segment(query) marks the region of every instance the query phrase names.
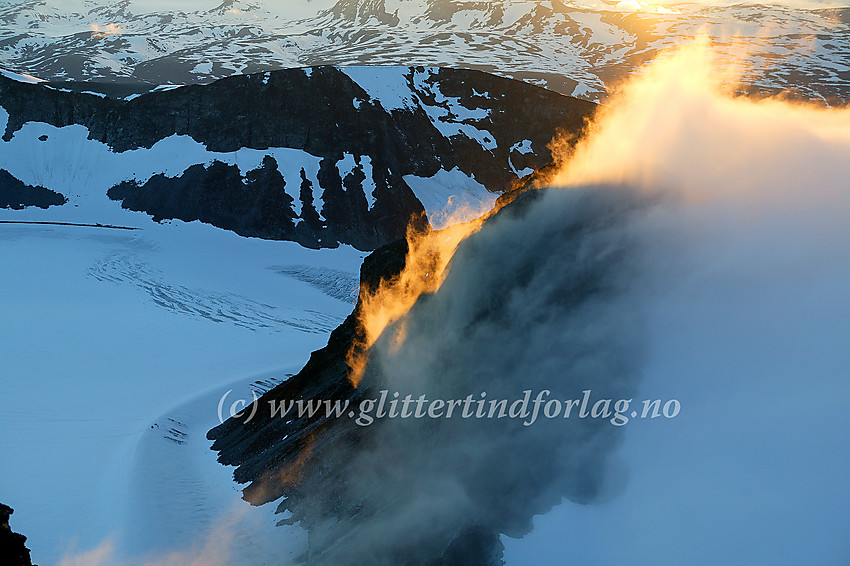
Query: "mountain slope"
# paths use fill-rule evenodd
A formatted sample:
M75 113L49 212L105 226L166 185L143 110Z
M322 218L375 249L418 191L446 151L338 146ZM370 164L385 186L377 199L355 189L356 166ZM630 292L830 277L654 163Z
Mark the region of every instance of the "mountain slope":
M308 247L333 247L346 243L367 251L403 236L410 218L439 225L443 213L460 208L487 209L499 194L552 162L547 145L560 130L577 136L596 106L530 85L474 71L436 68L328 66L226 78L209 85L197 85L117 99L85 92L74 92L48 83L34 84L0 77L0 168L22 183L55 191L69 200L62 208L62 220L77 219L89 209L89 222L120 222L105 195L129 209L148 213L156 219L200 220L248 236L297 241Z
M352 315L332 333L326 347L313 353L302 371L266 393L255 405L208 432L221 463L236 466L235 480L247 484L243 498L256 505L278 500L283 525L297 522L310 533L309 564L397 566L495 566L501 563L500 533L519 538L531 530L533 516L545 513L564 498L583 504L603 497L607 460L621 433L604 419L539 421L529 426L512 416L487 417L487 403L545 392L564 400L584 386L603 396L634 392L642 347L636 323L622 316L634 242L627 234L630 215L640 206L637 197L613 188L606 190L533 190L519 194L459 245L443 284L433 293L421 295L409 311L389 326L371 348L363 379L353 388L348 353L362 340L361 316L370 293L384 280L395 280L414 255L403 240L374 251L361 266L361 297ZM433 404L416 416L407 398L444 402L467 397L479 413L432 414ZM287 403L346 400L351 404L337 415L282 412Z

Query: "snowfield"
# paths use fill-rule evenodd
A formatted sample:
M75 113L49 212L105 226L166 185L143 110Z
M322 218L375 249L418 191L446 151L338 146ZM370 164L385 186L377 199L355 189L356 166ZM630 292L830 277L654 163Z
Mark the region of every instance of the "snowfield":
M171 178L180 176L190 167L197 164L209 165L215 161L238 166L242 174L259 167L266 156L274 157L286 182L286 191L296 204L296 213L300 213L299 191L302 167L311 182L318 186L317 175L321 158L300 150L289 148L270 148L263 150L241 148L234 152L212 152L188 135L173 135L159 141L150 147L115 153L107 144L89 138L89 130L79 124L59 128L42 122L27 122L8 142L0 141L0 169L4 169L26 184L47 187L68 197L69 201L57 215L65 220L96 217L98 222L118 222L124 217L119 205L110 207L105 196L108 189L126 180L136 180L140 185L159 173ZM0 131L5 131L9 113L0 106ZM318 209L322 206L321 192L317 191L315 202ZM82 206L82 211L66 210Z
M302 366L311 351L325 345L328 333L352 310L351 297L338 292L355 283L362 254L350 248L312 251L293 243L244 238L198 223L153 224L145 215L127 212L118 208L111 220L141 228L134 231L92 227L0 224L0 260L2 264L0 318L3 369L0 384L0 450L5 455L0 480L4 501L15 508L15 528L25 533L37 564L56 564L63 555L113 543L116 553L133 552L137 558L204 540L210 526L228 518L241 495L230 479L230 469L216 464L204 433L218 422L217 405L221 394L232 388L231 399L247 395L246 387L260 376L279 380ZM0 220L55 220L55 211L28 210L21 214L3 210ZM250 546L252 536L263 537L263 529L253 525L232 543L234 552ZM260 523L272 526L271 509L262 509ZM313 282L296 274L313 273Z

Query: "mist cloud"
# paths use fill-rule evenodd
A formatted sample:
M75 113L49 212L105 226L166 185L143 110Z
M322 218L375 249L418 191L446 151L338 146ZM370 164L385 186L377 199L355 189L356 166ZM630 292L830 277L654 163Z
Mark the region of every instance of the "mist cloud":
M312 504L299 496L284 504L310 529L315 563L425 564L439 558L453 538L479 526L516 538L529 532L531 518L566 499L525 541L508 544L508 563L563 564L564 552L587 562L686 563L836 561L849 555L837 529L850 495L837 478L850 462L848 435L838 416L850 398L850 387L840 375L848 360L850 265L850 116L847 109L825 109L776 98L757 101L732 95L726 87L736 67L721 67L705 39L664 56L613 100L549 184L560 187L526 195L491 219L458 246L439 292L421 297L406 315L390 325L372 348L362 385L455 398L480 390L508 397L522 389L549 389L566 398L577 388L591 387L614 396L681 397L684 411L676 423L630 430L618 451L619 432L589 423L550 423L520 431L503 422L394 422L372 430L366 442L351 444L342 433L320 450L299 489L316 497ZM617 487L614 454L628 462L628 481Z
M838 525L846 524L850 490L842 475L850 464L850 433L844 422L850 391L846 370L850 353L850 110L794 103L780 98L757 101L732 95L727 87L736 68L721 65L705 38L666 55L630 82L593 125L593 134L566 161L555 182L568 188L591 182L623 182L645 195L663 195L640 225L645 241L640 299L646 318L646 362L641 395L673 396L682 400L683 411L674 423L640 423L630 428L618 454L629 464L629 480L620 496L600 506L580 507L567 503L537 521L534 533L522 541L507 541L508 564L561 565L565 550L579 563L796 564L840 564L850 559L850 548Z
M644 199L626 190L611 187L581 191L539 191L527 193L493 217L459 245L438 292L421 296L408 313L389 326L373 346L360 387L364 396L378 388L429 398L456 399L485 392L488 398L521 398L525 389L551 391L551 398L565 400L580 397L584 389L592 389L595 397L632 398L639 377L642 354L640 311L628 293L637 269L633 218L643 215ZM311 532L311 564L428 564L441 558L453 541L501 533L521 536L530 530L533 515L547 512L564 497L583 504L604 499L611 488L608 458L621 434L608 420L566 420L561 418L524 427L520 421L491 420L427 419L375 423L353 443L347 432L332 431L316 441L296 491L283 505Z

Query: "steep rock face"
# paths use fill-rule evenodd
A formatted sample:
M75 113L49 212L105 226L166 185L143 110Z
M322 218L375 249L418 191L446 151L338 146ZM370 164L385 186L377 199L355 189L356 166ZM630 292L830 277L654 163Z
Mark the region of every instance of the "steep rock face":
M318 417L304 417L286 423L283 419L269 419L261 417L245 424L232 419L210 432L209 437L215 440L213 449L220 452L219 459L222 464L239 466L235 472L235 480L240 483L255 482L245 490L245 498L256 505L273 501L286 493L286 485L266 485L261 480L266 473L296 459L298 454L307 444L312 433L327 426L328 422ZM325 347L312 353L308 362L300 372L273 389L262 401L266 402L270 399L353 399L358 393L348 380L350 369L346 361L346 355L355 340L362 338L362 331L357 322L362 304L359 299L354 311L331 334ZM405 268L408 245L404 239L382 246L365 258L360 271L361 297L377 287L383 279L392 279Z
M63 195L43 187L27 185L13 176L7 171L0 169L0 208L9 208L19 210L29 206L45 208L64 204L67 200Z
M274 158L266 156L260 168L248 172L245 178L241 176L239 168L219 162L214 162L208 166L195 165L186 170L180 177L170 179L162 175L155 176L142 185L132 181L122 183L111 188L107 193L110 198L123 201L124 208L151 213L155 222L167 218L178 218L188 222L200 220L242 235L273 239L295 240L294 214L291 207L293 200L284 190L285 183Z
M0 148L31 144L43 143L45 159L54 159L72 143L96 154L97 180L110 186L92 188L121 201L125 208L147 212L156 219L200 220L249 236L294 240L313 247L332 247L343 243L370 250L404 235L409 220L438 212L452 195L479 201L492 200L553 160L547 145L559 131L578 135L596 106L527 84L474 71L435 68L381 67L338 68L329 66L227 78L214 83L153 92L127 100L61 90L48 84L31 84L0 77L0 105L8 117ZM40 180L57 166L33 166L29 176ZM78 177L87 164L71 163L69 177ZM66 194L80 187L51 186L46 187ZM144 154L150 155L143 168L137 164ZM160 150L168 142L177 149Z
M361 297L351 316L332 333L327 346L313 353L303 370L261 397L253 420L231 419L207 433L222 464L235 465L234 479L245 484L244 499L258 505L284 498L277 511L292 513L280 523L298 522L311 534L310 564L358 565L368 555L371 564L417 566L499 565L502 553L499 535L521 536L530 530L532 516L546 512L564 498L587 504L602 497L607 455L618 440L618 430L606 422L556 419L530 427L504 419L381 419L362 427L352 417L272 412L269 408L298 400L347 400L357 413L363 402L387 396L426 393L429 399L459 399L485 391L489 400L519 397L522 390L551 390L553 398L563 399L587 386L601 396L632 395L640 357L630 322L622 319L621 282L630 280L626 266L630 245L618 230L636 200L613 189L598 191L529 191L512 193L503 208L457 248L452 269L439 292L421 296L402 321L388 328L372 348L363 379L356 389L349 382L348 352L364 338L358 321L365 294L404 269L408 247L404 240L382 247L368 256L361 270ZM401 344L395 341L400 328L404 335Z
M26 546L26 536L13 532L9 524L10 517L13 513L13 509L1 503L0 504L0 562L7 566L32 566L30 555L30 551Z

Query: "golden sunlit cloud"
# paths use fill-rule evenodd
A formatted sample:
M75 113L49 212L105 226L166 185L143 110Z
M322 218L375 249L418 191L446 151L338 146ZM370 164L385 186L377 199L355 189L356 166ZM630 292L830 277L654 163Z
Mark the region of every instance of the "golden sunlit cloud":
M616 10L627 12L634 12L662 14L678 14L679 12L673 9L652 2L648 0L621 0L614 6Z
M757 6L778 6L795 9L810 10L840 8L850 6L850 1L846 0L707 0L693 0L689 1L675 0L665 1L667 8L672 10L671 6L678 6L687 11L703 7ZM656 0L616 0L608 3L618 10L654 13L668 13L663 11L657 11L654 7L662 5ZM578 5L599 9L599 4L595 2L588 2L579 0ZM677 13L674 9L673 13Z
M423 232L410 228L407 235L408 251L404 268L398 276L380 282L377 288L371 289L361 286L357 315L362 339L354 343L347 355L346 362L352 370L349 380L356 387L362 379L368 359L368 350L388 326L406 314L421 295L436 292L446 277L448 264L460 242L480 228L484 221L482 217L471 221L455 224L444 229ZM404 340L404 327L394 338L394 344L397 348Z
M114 559L115 551L114 543L109 538L95 548L87 551L77 553L71 552L66 554L59 562L59 566L105 566L112 563Z
M164 551L143 557L127 558L120 555L111 537L106 539L93 549L81 552L71 550L64 555L57 566L225 566L231 563L235 527L246 514L248 506L235 506L216 521L207 534L184 549Z
M447 268L457 246L470 235L478 231L485 220L497 210L484 203L457 203L455 198L450 198L444 209L433 214L430 219L431 225L441 228L424 232L415 229L410 225L406 236L408 247L405 268L397 277L381 281L376 290L361 285L357 314L361 340L356 340L347 354L346 362L352 370L350 381L356 387L362 378L368 359L368 350L377 340L386 328L406 314L421 295L437 292L448 273ZM402 324L396 330L391 342L391 348L398 349L405 340L406 327Z
M777 98L757 99L734 95L735 77L741 70L737 61L720 62L708 38L703 36L692 43L664 53L642 73L629 80L590 125L590 134L570 152L560 151L561 169L549 182L554 185L569 186L603 183L627 184L644 188L670 190L686 198L699 199L718 197L776 202L784 198L794 198L818 185L818 178L836 178L831 172L850 163L850 108L829 108Z
M115 23L110 23L104 26L101 26L97 24L90 24L90 29L94 38L101 38L112 35L120 35L126 28Z
M847 207L850 188L829 180L850 178L850 108L827 108L780 98L756 99L734 94L748 51L728 45L716 49L704 35L689 44L664 52L641 73L628 80L599 112L588 128L589 134L575 145L566 140L553 140L551 147L559 167L539 185L564 187L601 184L624 184L651 191L668 191L694 203L718 198L755 203L762 209L774 205L799 207L809 199L822 203L833 199ZM362 288L358 316L363 339L350 350L347 361L352 369L351 381L356 387L363 375L370 348L385 329L405 315L422 294L436 292L447 275L448 265L460 242L480 229L485 217L438 231L408 233L408 261L402 273L373 290ZM403 324L393 339L398 344L405 340Z

